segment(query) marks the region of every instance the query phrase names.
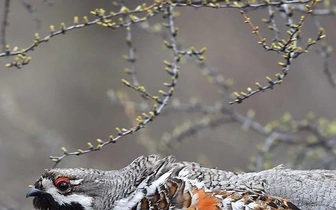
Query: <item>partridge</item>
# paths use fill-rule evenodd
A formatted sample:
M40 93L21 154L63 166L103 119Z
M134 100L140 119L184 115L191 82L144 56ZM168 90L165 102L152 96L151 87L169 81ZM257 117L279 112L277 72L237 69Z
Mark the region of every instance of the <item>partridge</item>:
M246 185L242 185L238 186L230 182L230 177L227 172L215 169L211 169L203 167L196 163L184 162L178 162L172 157L161 158L155 154L150 156L141 156L124 168L120 170L103 171L94 169L74 168L63 169L59 168L47 170L35 183L28 191L26 197L34 197L33 204L36 209L43 210L157 210L299 210L299 208L291 202L286 199L268 194L261 188L256 188Z

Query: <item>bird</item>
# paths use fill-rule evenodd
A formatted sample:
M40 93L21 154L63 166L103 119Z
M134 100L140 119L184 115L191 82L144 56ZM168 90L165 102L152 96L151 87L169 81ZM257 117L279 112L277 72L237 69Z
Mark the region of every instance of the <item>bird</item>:
M267 193L262 188L247 186L237 186L229 182L230 174L221 170L202 167L200 164L192 162L179 162L172 156L162 158L157 155L151 155L147 156L140 156L123 169L104 171L104 170L80 168L56 168L46 170L28 191L25 197L33 197L33 205L35 209L42 210L299 210L301 209L285 198L274 196ZM237 174L231 172L232 176Z

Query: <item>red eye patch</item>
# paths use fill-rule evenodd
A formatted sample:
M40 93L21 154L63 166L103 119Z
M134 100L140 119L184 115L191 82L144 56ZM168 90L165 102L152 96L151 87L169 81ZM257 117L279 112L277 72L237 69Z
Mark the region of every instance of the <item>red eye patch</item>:
M61 184L59 183L64 182L70 184L70 182L69 178L65 177L59 177L61 178L57 178L55 181L55 185L58 186L58 184Z

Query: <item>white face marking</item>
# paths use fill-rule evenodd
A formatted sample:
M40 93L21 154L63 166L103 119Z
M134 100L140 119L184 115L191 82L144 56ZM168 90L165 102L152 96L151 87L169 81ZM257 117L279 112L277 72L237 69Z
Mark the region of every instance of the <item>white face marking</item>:
M49 193L59 205L69 204L72 203L72 202L81 204L85 210L93 210L92 206L91 206L93 198L82 194L71 194L66 196L60 193L58 189L54 186L53 182L49 179L42 178L42 185L44 188L46 193ZM84 180L82 179L78 180L72 180L71 183L76 183L78 184Z
M71 185L78 185L85 179L79 179L77 180L70 180Z

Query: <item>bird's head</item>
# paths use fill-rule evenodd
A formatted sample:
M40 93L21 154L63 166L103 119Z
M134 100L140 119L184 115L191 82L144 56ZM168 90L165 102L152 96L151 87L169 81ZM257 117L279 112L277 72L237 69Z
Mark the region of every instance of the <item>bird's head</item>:
M155 154L150 156L142 156L134 160L131 164L120 170L115 170L105 171L93 169L83 169L79 168L63 169L52 169L45 172L27 192L26 197L34 197L33 204L36 209L41 210L107 210L115 208L117 201L127 198L132 195L136 191L139 184L144 180L148 181L147 177L159 171L167 165L175 161L174 157L161 158ZM169 170L169 168L163 170Z
M43 210L92 210L93 202L98 196L102 194L100 191L101 187L104 184L101 178L105 172L89 169L52 169L45 172L28 191L25 197L34 197L33 204L36 209Z

